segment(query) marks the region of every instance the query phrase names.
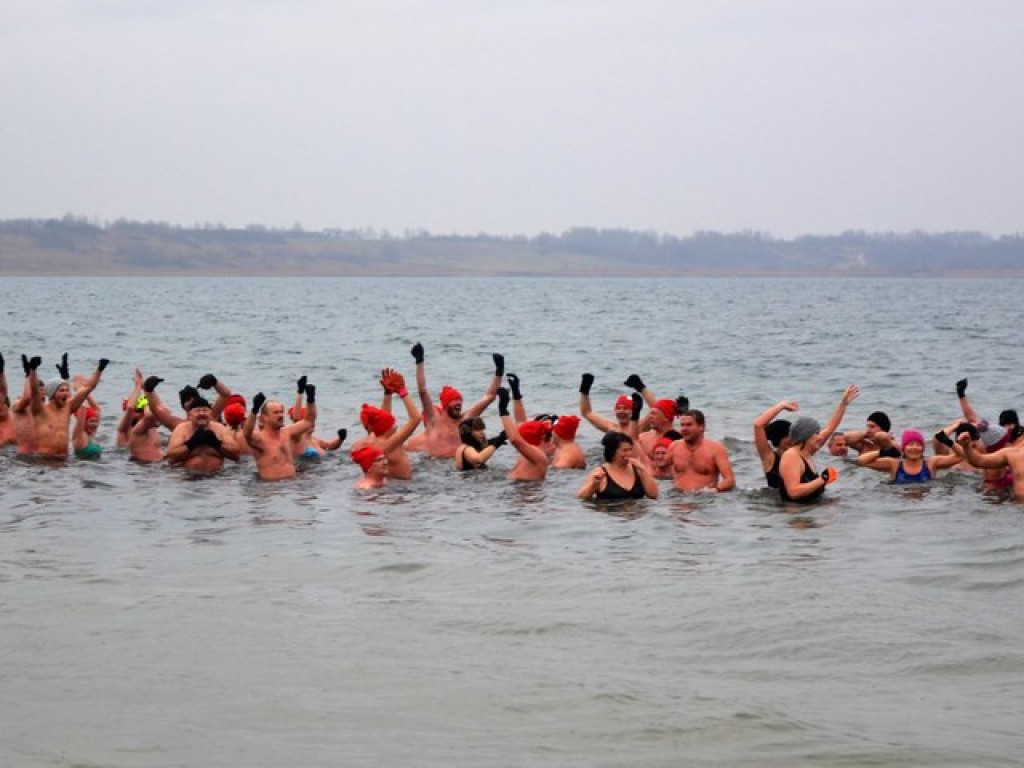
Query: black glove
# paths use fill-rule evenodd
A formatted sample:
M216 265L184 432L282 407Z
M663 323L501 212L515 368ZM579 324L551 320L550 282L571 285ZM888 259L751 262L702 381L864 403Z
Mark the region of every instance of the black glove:
M594 382L594 376L590 373L584 373L582 376L579 390L581 394L589 396L592 385Z
M33 370L36 370L41 363L41 358L37 356L30 358L23 354L22 355L22 363L25 374L26 377L30 375Z
M424 349L421 343L417 342L411 349L411 353L414 358L416 364L420 364L424 362Z
M186 442L185 444L189 451L193 451L202 445L207 444L207 438L205 433L210 431L206 428L197 428Z
M344 443L347 438L347 429L343 428L337 429L337 433L339 440L339 446Z
M521 400L522 396L520 388L520 381L518 376L513 373L509 373L507 377L513 400Z
M681 393L675 400L677 414L689 410L690 402L688 397Z
M967 377L957 381L955 387L956 385L956 392L959 399L965 397L968 381Z
M954 443L953 439L944 431L941 430L934 435L934 439L940 443L948 447L952 447Z
M638 421L640 417L640 414L644 404L644 398L639 394L635 393L631 396L632 404L631 421Z
M5 361L3 357L2 353L0 353L0 374L3 374L5 371Z
M145 380L143 390L147 393L152 393L159 384L165 380L157 376L150 376Z
M297 389L297 394L303 394L305 390L307 382L307 376L303 375L298 379L296 383Z
M967 422L963 422L956 427L955 434L958 436L963 433L967 433L972 441L980 439L980 435L978 430L974 425Z
M499 434L494 437L490 438L487 442L487 444L492 446L496 448L496 449L506 444L508 440L506 433L503 429Z
M97 365L97 370L102 373L109 364L110 360L105 358L100 358Z
M498 353L493 353L492 357L495 367L495 376L501 378L504 374L504 367L505 363L504 356Z
M262 408L266 400L266 397L261 391L254 396L252 403L252 413L256 414L258 415Z
M637 374L632 374L625 380L624 385L640 392L645 388L645 384Z
M68 353L64 352L62 356L61 361L56 367L61 379L65 380L69 380L70 376L68 360Z
M308 383L304 388L306 399L307 404L315 404L316 386Z
M504 387L499 387L497 391L498 407L499 416L508 416L509 414L508 406L510 397L509 396L509 390Z
M187 408L188 403L198 398L199 396L198 390L194 387L190 385L187 385L180 390L179 391L179 400L183 408Z
M198 388L203 389L210 389L216 386L217 382L216 376L209 372L201 377L198 383Z

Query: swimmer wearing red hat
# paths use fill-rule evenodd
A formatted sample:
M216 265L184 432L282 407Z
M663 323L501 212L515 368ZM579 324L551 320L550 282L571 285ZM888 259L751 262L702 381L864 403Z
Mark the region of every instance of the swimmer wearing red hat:
M583 373L579 390L580 394L580 415L601 432L617 431L626 434L630 433L630 423L632 408L632 399L626 395L619 396L615 402L613 410L614 414L614 422L600 415L593 410L590 397L590 393L595 377L590 373Z
M570 414L558 416L552 428L552 433L555 446L555 452L551 462L551 467L559 469L586 469L586 460L583 450L574 439L580 423L580 417Z
M508 389L502 387L497 390L498 408L504 430L508 440L519 453L519 459L508 476L511 480L541 481L545 479L548 465L548 458L541 445L545 437L551 430L551 425L546 421L526 421L517 425L508 409L510 394Z
M387 455L377 447L370 445L365 445L352 451L351 455L353 462L360 466L363 472L363 477L356 482L355 488L359 490L367 490L381 487L387 484L388 476L388 462Z
M427 386L423 345L418 342L410 349L416 364L416 379L426 431L426 450L435 458L453 458L461 441L458 424L465 418L479 417L493 401L504 374L504 357L496 353L492 355L495 367L495 372L484 396L467 409L463 408L463 395L451 386L443 387L440 394L440 410L436 409Z
M367 436L354 444L352 454L364 447L371 446L381 450L387 457L387 477L395 479L407 480L412 478L412 464L404 445L419 425L420 413L413 399L407 390L402 373L386 367L381 373L381 382L387 393L397 395L402 401L406 408L408 418L401 427L397 426L396 420L390 412L365 403L361 407L360 420L367 432Z

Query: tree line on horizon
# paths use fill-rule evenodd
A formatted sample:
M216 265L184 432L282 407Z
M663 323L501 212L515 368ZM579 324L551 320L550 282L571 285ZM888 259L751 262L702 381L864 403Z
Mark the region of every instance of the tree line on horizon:
M507 273L558 272L551 258L572 258L573 270L585 272L589 267L613 273L616 264L649 271L735 274L760 273L813 273L815 269L848 274L941 274L965 272L1024 273L1024 234L994 236L977 231L881 233L852 230L835 235L804 235L787 240L751 230L729 233L699 231L686 237L620 228L575 227L560 234L516 235L440 235L421 230L408 231L399 236L372 228L307 231L297 224L288 229L251 225L238 230L210 222L188 227L161 222L117 221L103 224L68 214L60 219L21 219L0 221L0 270L31 266L26 254L34 251L51 268L59 261L104 257L112 270L118 263L135 268L198 269L218 260L226 267L245 264L247 258L266 264L294 255L370 274L376 267L389 274L399 274L403 265L438 268L473 254L486 254Z

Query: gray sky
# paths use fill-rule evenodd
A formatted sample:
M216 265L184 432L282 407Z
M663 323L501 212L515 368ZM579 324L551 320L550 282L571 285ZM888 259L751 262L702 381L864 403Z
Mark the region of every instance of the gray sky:
M622 227L685 235L701 229L731 232L748 228L783 236L860 229L879 231L976 229L996 234L1024 232L1024 2L1015 0L432 0L4 0L0 35L0 218L82 216L244 226L365 227L450 233L535 234L579 226Z

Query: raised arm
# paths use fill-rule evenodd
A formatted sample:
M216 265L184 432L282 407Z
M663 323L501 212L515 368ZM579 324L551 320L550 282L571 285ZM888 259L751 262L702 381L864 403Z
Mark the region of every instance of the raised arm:
M105 358L101 358L98 362L97 367L91 376L84 380L83 387L74 394L69 402L70 411L74 413L84 404L86 400L98 384L101 378L103 370L108 366L109 360Z
M202 376L198 384L198 388L207 390L212 388L216 391L217 395L211 407L211 419L215 421L219 420L228 399L232 394L231 389L221 381L213 373L209 373Z
M432 428L436 414L427 385L425 369L425 352L422 344L418 341L411 349L411 354L414 359L416 367L416 378L418 393L421 402L423 418L427 428Z
M508 411L509 393L506 388L499 388L497 392L499 414L502 422L503 428L508 440L526 460L538 467L547 467L547 457L543 450L527 442L520 433L515 421Z
M580 410L581 416L597 429L602 432L607 432L616 428L616 424L610 420L601 416L593 411L590 398L590 392L594 379L593 374L589 373L582 374L580 389Z
M258 392L253 398L251 411L248 413L243 426L243 433L247 446L248 444L255 454L262 454L265 450L265 445L262 436L255 429L256 420L266 400L265 396L262 392Z
M405 406L407 411L408 419L394 434L389 437L381 447L384 452L387 453L401 445L413 434L419 424L420 418L420 413L413 399L403 385L397 394L401 397L402 401Z
M507 376L508 381L513 403L513 414L517 424L528 420L525 407L522 396L519 377L514 373L509 373Z
M826 443L831 436L840 426L845 415L846 410L850 403L858 397L860 393L857 385L851 384L845 390L837 407L824 427L818 434L823 443Z
M767 437L765 428L784 410L794 412L799 410L799 404L794 400L783 400L770 407L760 414L753 422L753 434L755 447L766 472L774 465L775 451Z
M494 400L501 384L504 373L504 356L495 352L492 356L495 367L495 372L487 388L483 397L467 409L463 410L464 418L474 418L480 416Z
M968 379L964 378L956 382L956 390L960 406L965 419L972 424L977 424L980 420L977 413L968 399L966 395L966 391L968 384Z

